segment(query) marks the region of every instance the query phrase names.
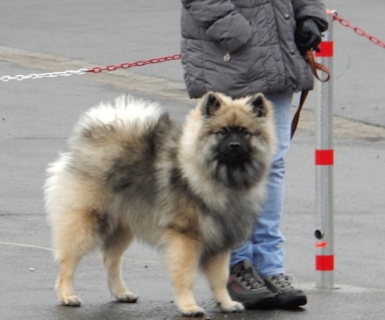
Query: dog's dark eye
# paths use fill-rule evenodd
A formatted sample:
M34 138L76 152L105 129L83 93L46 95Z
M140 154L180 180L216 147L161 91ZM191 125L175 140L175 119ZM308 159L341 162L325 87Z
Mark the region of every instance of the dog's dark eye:
M224 136L228 134L228 130L225 128L223 128L217 133Z
M251 134L246 130L248 129L242 128L240 130L240 134L245 136Z

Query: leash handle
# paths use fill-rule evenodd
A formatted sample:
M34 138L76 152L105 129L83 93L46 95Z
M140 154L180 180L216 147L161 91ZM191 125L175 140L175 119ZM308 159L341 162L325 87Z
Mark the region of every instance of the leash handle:
M330 72L328 68L321 64L316 62L314 56L313 51L311 50L307 50L305 54L305 57L307 61L309 64L314 76L320 81L322 82L326 82L330 80ZM325 79L321 79L318 74L318 70L322 71L323 72L327 75Z
M314 58L314 55L312 50L307 50L305 54L305 58L307 61L311 69L313 74L316 78L317 79L322 82L326 82L330 80L330 72L328 68L321 64L316 62ZM309 90L306 90L301 92L300 101L298 108L293 118L291 126L291 139L292 139L294 135L297 128L302 108L305 102L309 92ZM319 77L318 72L318 71L322 71L322 72L326 73L326 78L323 79Z

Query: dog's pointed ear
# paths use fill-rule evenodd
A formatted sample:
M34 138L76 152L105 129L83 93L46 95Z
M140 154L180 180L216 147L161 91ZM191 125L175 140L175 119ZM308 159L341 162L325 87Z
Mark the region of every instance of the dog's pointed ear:
M249 102L251 106L253 111L257 117L265 117L267 113L267 102L265 97L260 93L258 93L250 98Z
M221 101L217 95L213 92L208 92L203 96L201 104L202 115L207 117L211 117L220 107L221 105Z

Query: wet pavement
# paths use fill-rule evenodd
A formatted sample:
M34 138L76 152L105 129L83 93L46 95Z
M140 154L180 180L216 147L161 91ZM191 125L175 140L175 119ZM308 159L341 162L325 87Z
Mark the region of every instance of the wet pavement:
M105 273L97 253L90 254L80 264L76 272L75 289L84 304L80 309L59 306L53 289L57 273L57 265L53 262L49 231L43 207L42 190L47 165L65 148L66 139L80 114L98 102L111 100L124 93L160 101L176 121L182 121L192 105L184 90L180 60L128 70L97 74L0 83L0 320L43 319L183 319L176 310L170 282L156 252L138 244L133 245L125 255L123 263L124 277L129 288L141 297L137 304L114 303L107 287ZM335 36L339 38L335 61L335 155L334 180L335 238L335 290L315 290L314 254L315 202L315 173L313 156L315 145L314 122L312 108L314 97L310 97L287 159L287 204L282 229L287 239L285 246L287 272L295 277L296 285L307 293L309 302L304 308L293 311L281 310L246 311L239 314L219 314L204 278L198 276L195 291L197 300L206 310L210 319L300 319L321 320L384 319L385 279L382 275L385 265L384 240L385 180L385 96L383 74L385 67L384 49L375 46L346 28L335 25ZM0 76L72 70L93 66L124 63L179 53L179 2L162 0L116 0L106 3L100 0L66 1L55 4L47 0L34 1L15 0L0 7ZM370 10L359 0L326 1L329 8L337 9L340 14L380 38L385 39L383 18L385 6L382 0L370 1Z

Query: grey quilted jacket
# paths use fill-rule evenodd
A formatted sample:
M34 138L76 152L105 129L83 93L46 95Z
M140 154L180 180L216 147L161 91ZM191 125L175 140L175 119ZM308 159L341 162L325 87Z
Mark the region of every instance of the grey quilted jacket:
M181 28L182 36L181 50L185 81L190 98L198 98L208 91L218 91L234 97L239 97L259 92L265 93L289 93L312 89L314 81L313 76L309 67L295 45L294 34L297 20L312 16L322 21L327 25L326 9L321 0L182 0Z

